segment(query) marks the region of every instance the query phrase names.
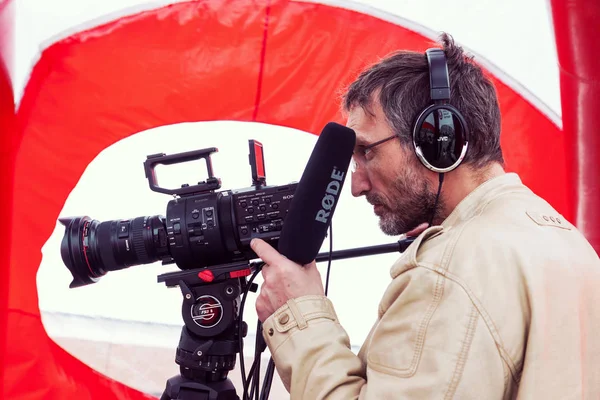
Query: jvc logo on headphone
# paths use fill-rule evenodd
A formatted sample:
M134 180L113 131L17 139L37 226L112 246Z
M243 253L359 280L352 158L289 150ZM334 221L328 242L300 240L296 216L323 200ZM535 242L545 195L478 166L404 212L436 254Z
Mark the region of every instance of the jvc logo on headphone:
M341 187L341 182L343 182L345 173L336 169L336 167L334 167L330 176L332 180L328 183L326 189L325 194L321 202L322 209L319 209L316 215L315 220L326 224L328 223L328 219L331 213L331 211L334 207Z

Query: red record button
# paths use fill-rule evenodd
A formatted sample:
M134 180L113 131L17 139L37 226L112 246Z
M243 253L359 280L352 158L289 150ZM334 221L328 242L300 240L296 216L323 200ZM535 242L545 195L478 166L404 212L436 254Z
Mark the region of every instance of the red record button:
M214 276L211 270L205 270L198 273L198 277L203 281L207 282L211 282L214 280Z

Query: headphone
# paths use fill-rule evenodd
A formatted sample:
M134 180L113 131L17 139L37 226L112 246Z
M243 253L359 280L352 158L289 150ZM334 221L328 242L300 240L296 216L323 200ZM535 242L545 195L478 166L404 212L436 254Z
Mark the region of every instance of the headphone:
M449 104L450 96L450 83L448 69L445 54L442 49L434 48L426 51L429 69L430 91L431 104L419 113L413 125L413 144L417 157L425 167L440 174L452 171L460 165L466 154L468 147L469 130L464 117L456 108Z

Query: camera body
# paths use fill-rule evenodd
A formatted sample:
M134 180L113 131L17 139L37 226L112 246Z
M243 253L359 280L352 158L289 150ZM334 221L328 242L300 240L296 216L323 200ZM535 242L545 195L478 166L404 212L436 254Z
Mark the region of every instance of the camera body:
M182 270L196 269L252 260L258 257L250 248L252 238L260 238L277 247L282 228L298 183L276 186L267 186L262 144L254 140L249 140L249 160L252 173L252 186L240 189L219 191L222 181L214 176L210 156L219 150L213 147L170 155L164 153L149 155L144 163L145 173L151 190L175 196L166 206L166 215L143 216L130 219L99 222L88 217L71 217L58 219L65 227L65 232L61 245L61 257L73 276L72 288L93 283L109 271L160 261L164 264L174 263ZM201 159L205 160L209 178L194 185L184 184L174 190L158 186L155 170L156 165L171 165Z
M191 269L203 266L209 266L256 258L250 247L250 243L253 238L261 238L276 247L286 215L297 184L288 185L267 187L265 186L192 195L169 201L167 208L165 226L171 260L165 259L163 263L174 262L182 269Z

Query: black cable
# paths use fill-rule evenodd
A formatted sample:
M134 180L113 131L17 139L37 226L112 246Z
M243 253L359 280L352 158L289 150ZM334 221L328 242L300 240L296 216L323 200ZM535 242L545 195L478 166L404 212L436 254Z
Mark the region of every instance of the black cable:
M259 319L257 323L254 358L253 362L247 376L246 377L245 368L241 371L244 390L242 400L252 400L252 396L257 400L259 399L261 354L266 348L266 344L262 335L262 324ZM248 282L246 291L244 293L240 307L240 320L243 321L243 311L248 290L256 277L264 265L264 262L259 262L254 273ZM243 343L240 347L240 357L243 361ZM238 338L242 339L241 330Z
M262 336L262 323L258 319L257 325L255 343L254 361L253 364L256 364L254 374L254 378L249 398L251 399L255 393L255 400L259 400L260 373L261 360L262 348L261 342Z
M260 376L261 354L266 348L266 343L262 335L262 323L258 319L257 325L255 345L255 349L254 360L252 365L248 374L248 380L245 387L245 393L249 392L249 399L252 400L253 396L258 400L259 396Z
M332 221L330 222L329 231L329 256L327 270L326 275L325 296L327 296L328 292L330 273L332 258L333 241L332 236L333 236L332 231Z
M245 361L243 353L243 312L245 307L245 303L248 295L248 292L254 280L261 270L265 262L260 262L256 264L256 268L250 279L247 281L246 287L242 296L242 300L240 306L239 322L238 333L239 353L240 363L240 370L241 374L242 382L244 389L242 400L250 400L247 396L247 390L249 382L248 382L245 371Z
M444 178L444 173L440 173L439 176L439 185L437 193L436 198L429 222L429 226L433 226L433 220L436 213L436 211L441 193L442 185Z
M260 359L257 355L257 347L255 347L254 358L253 362L250 369L248 373L248 378L246 382L246 386L244 388L244 392L247 397L251 400L255 395L258 396L258 392L257 388L258 386L257 381L258 375L257 371L260 371ZM257 333L260 331L260 321L258 321ZM256 337L258 338L258 334Z
M265 375L265 378L263 383L263 387L262 387L260 400L267 400L270 392L272 380L275 371L275 367L273 359L272 360L272 356L269 361Z
M256 362L253 362L249 371L245 386L244 387L244 397L246 398L250 398L251 400L253 387L251 388L252 383L254 376L256 368ZM248 397L248 395L249 390L250 391L250 395Z

